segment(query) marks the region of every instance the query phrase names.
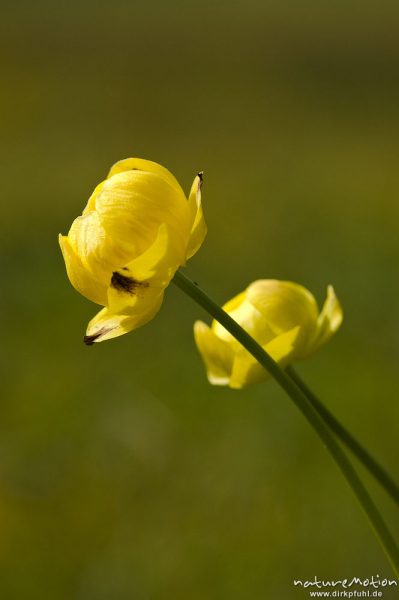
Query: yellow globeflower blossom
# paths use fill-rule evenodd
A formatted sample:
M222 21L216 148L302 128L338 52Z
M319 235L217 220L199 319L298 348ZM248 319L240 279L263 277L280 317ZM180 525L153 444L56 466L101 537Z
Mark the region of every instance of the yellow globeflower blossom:
M69 278L72 284L83 296L104 307L89 323L84 341L88 345L122 335L144 324L154 317L161 305L164 292L178 268L199 249L206 234L206 227L201 206L201 194L202 174L196 175L187 200L179 183L167 169L154 162L137 158L130 158L118 162L112 167L106 179L96 187L81 216L74 220L67 236L60 235L59 240Z
M237 322L283 367L293 362L307 357L328 341L341 324L343 316L341 305L336 297L332 286L328 286L326 300L320 313L314 297L306 288L295 283L275 280L259 280L254 282L243 292L236 296L224 305L224 310ZM232 388L241 388L249 384L264 381L269 377L267 372L239 343L221 324L214 320L210 327L198 320L194 326L195 341L202 356L210 383L217 385L228 385Z

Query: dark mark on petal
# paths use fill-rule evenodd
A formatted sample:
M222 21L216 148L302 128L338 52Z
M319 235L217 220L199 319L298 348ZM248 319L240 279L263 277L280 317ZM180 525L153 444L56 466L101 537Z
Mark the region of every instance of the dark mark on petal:
M203 187L202 186L203 180L203 171L199 171L201 172L198 172L197 176L198 176L200 180L199 184L199 188Z
M97 339L103 335L110 331L110 328L105 328L105 327L101 329L96 333L88 336L86 334L83 339L84 343L88 346L92 346Z
M122 274L115 270L112 275L111 282L111 286L115 288L118 292L125 292L133 295L139 287L148 287L148 282L140 282L131 277L126 276Z

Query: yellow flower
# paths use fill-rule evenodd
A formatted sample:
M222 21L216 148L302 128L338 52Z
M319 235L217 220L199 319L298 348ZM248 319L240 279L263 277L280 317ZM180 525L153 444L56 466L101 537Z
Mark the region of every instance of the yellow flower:
M201 173L195 177L188 199L174 176L165 168L154 162L136 158L130 158L118 162L112 167L106 180L96 187L83 212L73 223L67 236L58 236L69 279L72 284L83 296L104 307L89 323L84 341L88 345L122 335L144 324L154 317L162 303L164 291L177 269L199 249L206 234L206 227L201 206Z
M336 297L332 285L327 288L327 297L320 313L314 296L303 286L290 282L274 280L259 280L254 282L243 292L236 296L224 305L224 310L236 321L284 368L292 362L307 357L328 341L341 324L343 317L342 308ZM215 320L210 327L198 320L194 326L195 341L203 359L207 372L208 380L215 385L228 385L232 388L241 388L249 384L266 380L269 376L263 367Z

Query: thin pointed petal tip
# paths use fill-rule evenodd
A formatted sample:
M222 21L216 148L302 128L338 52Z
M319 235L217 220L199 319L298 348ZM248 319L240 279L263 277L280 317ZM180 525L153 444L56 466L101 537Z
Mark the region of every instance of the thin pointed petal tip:
M187 260L195 254L201 246L207 234L207 227L203 213L201 197L201 190L203 182L203 171L200 171L194 179L190 192L188 202L190 217L191 228L186 253L186 258Z
M331 312L331 323L334 332L340 327L342 323L344 318L344 314L342 304L338 299L335 293L334 287L330 283L327 288L327 300L329 298L332 305Z
M91 335L87 335L83 336L83 341L86 345L87 346L93 346L95 342L101 342L100 338L104 335L110 331L110 329L102 328L104 329L99 329L101 330L96 332L98 333L94 333Z

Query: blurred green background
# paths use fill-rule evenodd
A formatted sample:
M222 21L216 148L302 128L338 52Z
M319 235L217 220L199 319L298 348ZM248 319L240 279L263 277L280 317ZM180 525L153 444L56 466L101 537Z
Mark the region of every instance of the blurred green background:
M82 344L82 334L98 308L75 292L67 280L56 234L66 233L93 189L116 160L135 155L165 164L188 189L197 170L205 170L203 195L209 232L203 247L186 269L220 303L258 277L286 278L308 286L322 302L327 284L332 282L345 308L345 324L331 343L298 370L341 420L398 476L398 396L399 320L398 299L399 8L396 2L253 1L147 2L89 0L57 2L2 3L1 63L2 263L2 390L0 429L0 597L5 599L76 600L254 600L307 597L292 585L295 578L391 575L389 566L353 496L326 452L288 398L272 383L236 392L209 386L191 336L193 320L207 316L171 285L160 313L146 328L90 349ZM399 535L399 520L391 502L369 482L394 531Z

